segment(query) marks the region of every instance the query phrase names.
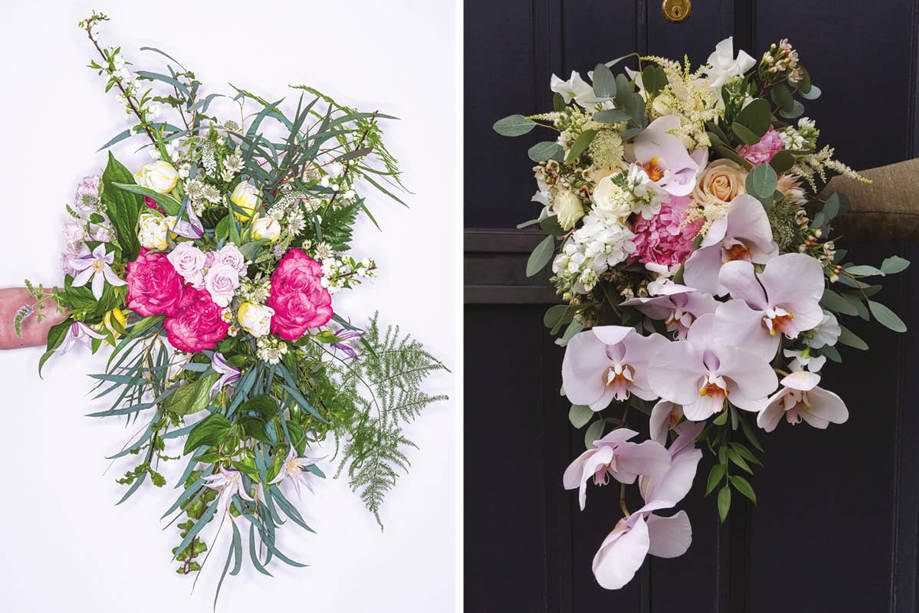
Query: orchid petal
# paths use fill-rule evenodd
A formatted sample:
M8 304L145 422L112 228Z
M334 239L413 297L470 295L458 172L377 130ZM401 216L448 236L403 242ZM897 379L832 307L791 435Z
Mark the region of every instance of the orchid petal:
M646 522L649 536L649 555L664 558L673 558L681 556L688 550L692 540L692 531L690 521L685 511L681 511L672 516L666 517L651 515Z
M593 559L592 568L597 581L604 589L619 589L628 583L633 577L642 564L650 546L647 526L643 518L639 517L631 528L614 530L605 540Z

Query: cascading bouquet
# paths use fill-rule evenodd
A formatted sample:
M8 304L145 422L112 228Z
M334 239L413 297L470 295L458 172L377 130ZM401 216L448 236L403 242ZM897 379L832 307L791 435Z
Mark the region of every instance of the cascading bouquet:
M817 145L819 130L804 115L802 100L815 100L821 93L786 39L770 46L758 62L742 50L735 58L732 38L719 43L705 65L693 71L689 64L634 54L594 67L589 85L574 71L567 82L553 75L554 111L526 117L516 114L495 123L497 133L517 137L539 126L556 131L558 138L529 148L539 189L533 199L543 207L539 218L519 226L539 225L548 235L537 245L526 266L531 277L552 261L552 281L566 304L550 307L544 321L566 349L562 369L563 392L572 403L569 419L577 429L586 425L586 450L564 472L565 489L578 489L583 510L588 480L603 486L612 478L620 483L622 516L593 558L593 573L602 587L616 590L630 581L648 554L663 557L681 556L691 543L691 525L684 510L666 517L656 513L676 506L691 488L704 447L714 455L705 493L717 491L717 510L723 522L730 509L732 490L756 502L754 490L744 475L761 462L754 449L763 452L753 425L771 433L782 420L822 428L848 420L848 410L839 395L818 386L825 361L841 362L837 343L864 350L867 344L837 320L838 315L872 318L898 333L907 329L898 316L873 298L882 286L864 279L903 271L910 263L894 255L877 267L846 263L846 252L833 244L832 219L850 208L844 195L819 196L824 185L834 173L864 181L856 172L833 158L834 149ZM626 427L630 406L649 414L649 440L634 442L639 433ZM629 511L625 486L638 482L643 507ZM610 67L632 56L639 68L614 76Z
M272 558L300 567L276 547L276 531L287 520L311 530L289 495L323 474L316 464L316 445L332 436L353 488L377 518L382 500L408 462L402 425L442 396L431 396L420 388L428 374L446 368L416 341L373 319L361 330L333 310L333 293L355 287L377 270L373 260L348 256L354 223L364 213L373 220L357 190L363 182L398 200L380 179L401 187L397 163L384 146L379 121L389 116L350 109L309 88L290 118L274 103L235 87L241 120L221 120L208 112L218 94L203 95L196 75L165 54L169 74L130 69L119 48L99 46L95 27L108 17L95 13L81 25L101 57L89 65L107 80L106 90L116 90L133 124L102 148L137 135L154 159L133 173L110 153L102 176L83 179L68 210L63 288L49 290L29 285L38 303L52 303L68 314L66 320L52 328L39 366L82 341L95 350L113 345L105 374L96 375L103 396L115 399L110 408L92 416L120 416L145 425L116 457L136 456L140 462L118 481L128 486L123 502L149 478L157 488L167 483L157 464L179 458L186 464L176 485L182 492L165 513L180 531L173 553L181 574L200 570L207 545L198 534L215 516L232 528L232 542L220 579L241 570L244 538L252 565L263 574ZM17 315L17 326L40 308L24 307ZM177 116L172 123L155 118L163 107ZM166 449L169 442L180 445L177 458ZM245 113L245 103L257 104L257 112ZM277 136L265 135L270 122Z

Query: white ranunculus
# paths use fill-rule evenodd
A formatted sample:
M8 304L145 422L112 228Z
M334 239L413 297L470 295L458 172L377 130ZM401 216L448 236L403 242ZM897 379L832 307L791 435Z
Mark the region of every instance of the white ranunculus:
M608 175L599 181L595 187L593 193L593 200L598 211L605 215L621 221L625 220L631 214L632 210L631 203L627 195L613 180L613 175Z
M270 242L276 240L281 231L280 225L276 220L269 216L256 216L253 220L251 230L252 239L266 239Z
M240 326L254 336L259 337L266 335L270 332L271 319L274 314L274 310L270 307L250 302L244 302L239 308L237 312L237 318Z
M566 189L557 190L552 200L552 209L555 214L562 229L566 231L572 229L575 225L584 215L584 209L580 198L573 191Z
M230 197L231 202L244 212L234 210L233 213L237 218L244 221L250 218L258 207L260 203L259 192L252 184L245 182L240 182L234 189Z
M167 240L169 223L168 219L154 213L141 213L139 221L139 227L138 236L141 246L148 249L160 250L164 250L168 248L168 244Z
M717 44L715 50L709 57L703 70L709 80L709 87L711 91L720 92L722 86L729 80L741 76L756 65L756 60L744 51L740 49L735 59L733 49L733 37L728 37Z
M156 161L144 165L135 175L135 179L139 185L163 194L167 194L172 191L175 186L178 179L178 171L171 165L164 161Z

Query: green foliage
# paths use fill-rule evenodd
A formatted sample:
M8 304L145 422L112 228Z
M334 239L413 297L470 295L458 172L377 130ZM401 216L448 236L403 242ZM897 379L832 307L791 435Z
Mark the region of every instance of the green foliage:
M141 196L121 188L116 184L135 184L133 176L109 151L108 164L102 176L102 183L103 187L101 196L102 202L116 232L118 242L121 247L125 261L133 261L138 255L140 247L136 231L137 224L141 208L143 204Z

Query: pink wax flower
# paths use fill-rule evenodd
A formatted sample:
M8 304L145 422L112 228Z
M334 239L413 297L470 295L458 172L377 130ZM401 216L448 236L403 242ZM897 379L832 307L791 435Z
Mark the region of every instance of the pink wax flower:
M217 342L226 336L229 325L221 317L221 309L212 299L207 290L186 286L180 302L173 315L167 317L164 323L170 343L178 350L195 353L214 348Z
M330 294L321 284L322 266L298 249L291 249L280 261L278 266L271 277L271 291L266 304L276 311L271 321L271 331L288 340L295 340L302 336L308 328L322 326L330 320L333 314Z
M148 316L158 314L172 314L178 306L183 294L183 286L182 279L168 259L166 253L154 252L143 249L136 260L127 264L127 306L142 316Z
M693 250L692 244L703 223L701 219L685 223L687 205L690 199L686 197L672 197L669 203L663 204L659 214L649 219L639 216L631 230L635 235L633 242L635 250L632 260L647 264L651 263L669 266L679 265L687 259Z
M751 145L742 145L737 147L737 153L747 161L755 166L770 162L777 153L785 148L778 132L771 125L758 143Z

